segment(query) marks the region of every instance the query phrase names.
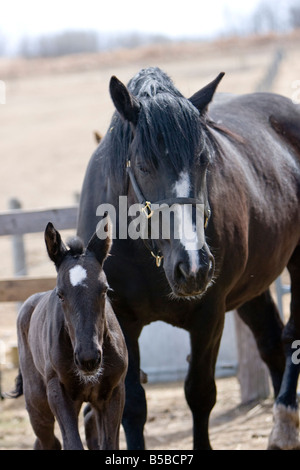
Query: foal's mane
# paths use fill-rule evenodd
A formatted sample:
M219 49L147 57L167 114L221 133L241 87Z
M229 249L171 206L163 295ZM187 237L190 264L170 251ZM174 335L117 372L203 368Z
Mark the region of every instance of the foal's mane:
M83 241L78 237L77 236L70 238L67 242L68 248L69 246L69 251L70 255L74 257L79 256L84 253L84 246Z

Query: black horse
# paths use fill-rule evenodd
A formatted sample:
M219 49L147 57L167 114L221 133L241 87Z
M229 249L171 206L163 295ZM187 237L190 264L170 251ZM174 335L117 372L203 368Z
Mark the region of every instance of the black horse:
M110 81L110 91L116 110L108 131L92 157L84 181L80 206L78 233L87 242L108 205L116 207L116 230L112 253L104 267L113 293L113 306L124 332L129 353L129 367L126 380L126 401L123 420L128 449L144 449L143 429L146 418L146 399L139 378L139 357L138 338L144 325L156 320L162 320L190 332L191 350L189 369L185 384L185 396L193 414L194 446L197 450L210 448L208 429L210 412L216 402L215 367L226 311L235 309L254 333L261 356L269 368L276 398L274 409L274 424L269 443L270 448L298 448L298 418L296 393L299 365L293 359L293 340L300 338L300 109L287 98L273 94L259 93L231 98L217 104L217 100L207 108L224 73L188 99L184 98L167 75L157 68L142 69L125 87L115 76ZM284 328L268 288L286 266L290 272L292 298L290 319ZM162 237L151 238L150 222L157 211L153 210L154 203L177 206L169 220L172 229L176 220L184 226L189 225L189 235ZM147 222L149 238L129 236L124 229L123 214L127 209L121 196L127 196L128 207L140 203L141 215ZM202 218L196 218L198 207L202 208ZM128 227L133 221L129 216Z

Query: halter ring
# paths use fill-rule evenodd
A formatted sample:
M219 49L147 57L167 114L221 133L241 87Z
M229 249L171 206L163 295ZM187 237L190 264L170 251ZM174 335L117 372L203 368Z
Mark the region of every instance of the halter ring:
M161 266L161 261L162 263L163 256L155 255L151 250L151 254L156 260L156 266L159 267Z
M153 210L151 208L151 202L149 201L145 201L145 205L141 210L145 215L147 218L147 219L151 218L153 214Z

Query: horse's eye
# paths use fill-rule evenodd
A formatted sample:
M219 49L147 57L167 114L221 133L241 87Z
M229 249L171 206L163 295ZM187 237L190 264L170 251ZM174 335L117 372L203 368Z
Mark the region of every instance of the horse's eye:
M65 301L64 300L64 297L61 291L57 290L57 292L56 292L58 297L61 302Z
M141 165L137 165L138 170L145 175L146 175L150 173L148 169L145 167Z
M104 298L106 297L108 289L108 286L104 286L106 287L102 287L100 293L101 297Z
M100 301L105 303L106 301L107 295L107 291L105 290L101 290L100 295L99 297Z

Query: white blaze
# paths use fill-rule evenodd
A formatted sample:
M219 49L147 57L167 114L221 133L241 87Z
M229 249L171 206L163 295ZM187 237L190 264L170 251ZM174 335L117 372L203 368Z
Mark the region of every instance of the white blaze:
M69 273L70 279L70 283L71 283L73 287L80 285L82 285L87 276L87 272L82 266L78 265L77 265L70 269Z
M190 181L189 176L187 172L182 171L179 176L179 180L175 183L174 188L174 192L175 190L176 197L188 197L190 192Z
M177 214L179 218L179 226L180 242L184 247L187 252L189 257L190 267L192 273L197 273L199 266L199 259L198 252L199 246L197 233L195 225L192 221L192 210L186 205L180 206L179 204ZM178 180L175 184L173 189L175 193L176 197L189 197L191 187L189 175L186 171L182 171L179 176Z

